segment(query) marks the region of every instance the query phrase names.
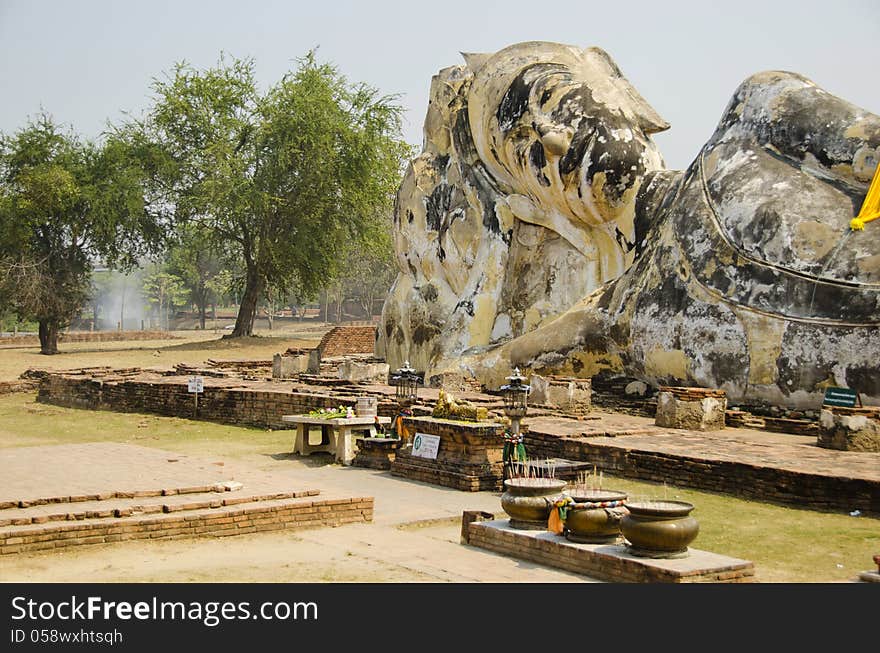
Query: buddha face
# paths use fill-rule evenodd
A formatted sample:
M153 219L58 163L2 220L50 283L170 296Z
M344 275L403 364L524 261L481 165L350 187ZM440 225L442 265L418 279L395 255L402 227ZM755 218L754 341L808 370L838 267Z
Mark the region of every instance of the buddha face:
M616 221L624 234L631 234L633 207L637 190L646 172L664 168L662 157L650 136L669 127L626 80L609 56L598 48L581 49L552 43L533 42L517 44L492 55L465 55L475 76L468 97L469 122L480 159L510 193L526 196L537 206L552 207L575 224L590 228Z

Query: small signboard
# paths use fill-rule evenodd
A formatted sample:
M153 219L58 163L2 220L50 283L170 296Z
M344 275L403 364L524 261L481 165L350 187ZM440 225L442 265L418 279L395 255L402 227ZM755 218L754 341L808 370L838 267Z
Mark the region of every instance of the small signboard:
M197 394L204 393L204 381L203 377L199 376L194 376L188 378L188 392Z
M439 449L440 437L436 435L432 435L416 432L413 443L412 455L432 459L436 459Z
M861 404L857 391L849 388L829 387L826 390L823 401L823 405L846 407L855 407L857 401Z

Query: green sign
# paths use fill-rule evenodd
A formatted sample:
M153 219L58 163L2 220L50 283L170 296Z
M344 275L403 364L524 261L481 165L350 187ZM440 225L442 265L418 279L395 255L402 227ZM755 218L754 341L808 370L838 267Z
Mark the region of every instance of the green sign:
M823 405L846 407L855 407L858 400L860 402L858 394L855 390L846 388L834 387L830 387L826 389Z

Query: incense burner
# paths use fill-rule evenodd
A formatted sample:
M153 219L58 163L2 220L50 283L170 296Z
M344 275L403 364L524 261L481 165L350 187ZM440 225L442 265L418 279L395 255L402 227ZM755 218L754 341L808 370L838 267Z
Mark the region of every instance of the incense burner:
M688 546L696 537L699 531L698 521L689 514L695 508L692 504L681 501L660 500L656 501L626 502L625 506L629 512L621 520L620 526L623 535L629 543L628 549L631 554L639 557L662 558L680 558L688 556Z
M510 516L509 522L510 526L517 529L538 530L546 530L551 508L556 501L563 498L563 490L567 484L565 480L549 478L512 478L504 481L505 491L502 495L501 500L502 509Z
M621 539L620 522L626 511L623 505L627 498L627 494L623 492L591 488L584 486L575 486L566 492L576 504L569 507L566 514L564 534L567 540L580 543L614 543Z

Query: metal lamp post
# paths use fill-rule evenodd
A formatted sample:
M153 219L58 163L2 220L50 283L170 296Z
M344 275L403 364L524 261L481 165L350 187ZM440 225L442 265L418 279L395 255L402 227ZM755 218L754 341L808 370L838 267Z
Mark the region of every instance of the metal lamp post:
M390 379L391 383L395 388L396 399L399 406L399 415L394 423L397 436L405 444L408 439L402 423L403 416L412 414L410 407L417 401L418 388L421 383L421 379L414 369L410 367L408 359L402 367L397 369Z
M405 361L404 365L395 372L391 378L391 382L395 387L395 392L397 401L401 409L407 408L417 401L418 386L420 385L420 379L414 368L410 367L409 361Z
M510 433L512 438L511 447L505 450L511 452L510 459L504 464L503 477L506 481L508 475L508 468L511 460L515 458L515 445L521 443L520 422L527 414L527 400L531 387L523 382L527 379L521 375L518 366L507 379L509 383L500 388L503 397L505 415L510 419L511 425Z

